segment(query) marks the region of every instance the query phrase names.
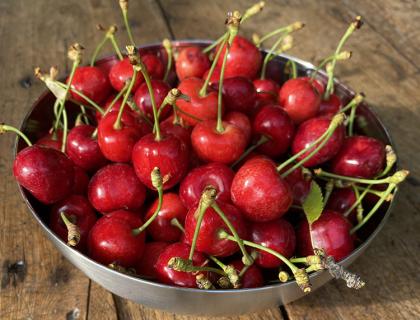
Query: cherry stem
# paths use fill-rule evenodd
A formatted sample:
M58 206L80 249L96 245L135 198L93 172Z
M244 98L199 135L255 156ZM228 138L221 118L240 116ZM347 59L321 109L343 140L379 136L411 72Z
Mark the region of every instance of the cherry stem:
M121 106L118 113L117 118L113 126L113 127L115 130L119 130L122 128L121 121L122 115L129 96L136 80L137 76L137 70L135 66L133 66L133 74L126 92L123 99Z
M226 265L217 258L215 256L209 255L209 258L219 266L223 271L234 288L239 288L241 285L240 281L240 277L237 272L235 268L231 265Z
M172 67L173 55L172 45L170 40L168 39L164 39L162 43L163 46L167 54L167 62L165 74L163 80L164 81L166 82L167 80Z
M66 150L67 137L68 133L68 121L67 112L65 108L64 108L62 113L63 123L63 128L62 141L61 150L64 154Z
M249 147L231 166L231 168L233 168L239 164L242 160L246 158L249 154L260 146L269 141L271 139L264 135L262 135L258 141L254 144Z
M85 124L89 124L89 119L87 115L85 106L84 105L80 105L81 113L83 117L83 122L84 120Z
M182 233L185 233L185 229L182 225L177 218L172 218L170 222L171 225L178 228Z
M222 116L223 90L223 85L225 70L227 62L227 58L230 50L230 45L228 41L226 44L226 48L225 53L223 59L218 86L218 101L217 118L216 131L219 133L223 133L224 131Z
M347 112L350 108L351 110L357 107L364 99L364 95L363 93L359 93L354 96L354 97L347 105L340 110L341 113Z
M80 230L77 225L71 222L67 217L64 212L60 212L60 214L61 218L67 229L68 233L67 240L67 244L70 246L75 247L80 241L81 236L80 234Z
M227 33L226 33L221 36L215 41L211 44L203 49L202 52L205 53L209 52L219 44L223 41L226 36Z
M101 41L99 43L95 49L93 54L91 58L90 65L90 66L94 66L95 64L96 59L99 54L99 53L103 48L106 43L107 43L108 39L109 38L105 35Z
M98 130L97 126L93 132L92 131L91 137L92 139L96 139L98 134Z
M25 134L15 127L4 124L0 124L0 134L2 134L6 132L12 132L16 134L25 141L25 142L28 146L32 146L32 144L31 142Z
M290 60L289 59L285 65L285 69L288 70L289 75L289 79L293 79L297 78L297 66L295 62L296 61Z
M97 104L95 102L85 95L80 91L74 88L71 88L72 92L73 92L81 97L85 100L97 111L102 115L104 114L104 110ZM65 89L69 88L69 85L62 83L58 81L54 81L57 85L64 89ZM57 118L58 116L58 111L56 116Z
M176 110L175 106L177 99L181 98L185 100L190 100L188 99L190 98L183 94L182 93L179 89L175 88L172 88L168 93L164 99L159 107L158 112L158 118L160 118L161 113L166 105L168 105L172 106L173 110L174 110L174 117L178 118L178 115L175 115L176 114Z
M385 149L386 151L386 165L385 169L375 178L379 178L384 176L388 174L389 172L393 167L397 160L397 157L392 147L393 146L387 145Z
M334 132L337 128L344 120L344 113L340 113L335 115L331 121L329 126L325 132L315 141L305 148L281 164L277 168L278 173L286 166L294 161L299 157L313 148L315 148L306 157L294 165L285 172L281 174L281 177L284 178L296 169L302 165L310 159L327 143Z
M277 48L283 41L287 35L288 34L283 34L273 45L265 56L262 67L261 72L261 79L265 79L266 73L266 69L271 56L272 56Z
M115 35L111 35L110 37L109 35L109 39L117 55L119 60L123 60L123 56L117 43L115 37Z
M176 271L193 273L200 272L213 272L223 276L225 276L225 273L221 270L217 268L205 266L194 266L191 259L187 260L188 259L183 259L179 257L172 257L168 262L168 267L171 268Z
M290 25L281 27L270 32L260 38L259 38L257 43L255 43L258 48L261 44L262 43L272 37L282 33L289 33L292 31L300 29L305 25L301 22L298 21Z
M353 177L343 176L327 172L320 168L313 170L315 174L320 177L332 178L338 180L364 184L368 184L372 185L374 184L393 183L397 184L403 181L410 172L407 170L401 170L396 172L391 176L384 178L375 180L371 179L355 178Z
M126 83L122 89L122 90L118 92L118 93L114 98L111 103L107 108L104 113L104 115L108 113L121 97L124 93L126 93L129 86L130 86L131 80L130 83Z
M265 5L265 2L263 1L259 1L259 2L253 5L246 10L240 21L241 24L247 20L248 19L262 11Z
M54 103L53 110L55 119L57 119L58 113L58 108L60 104L60 99L57 98ZM56 131L56 130L53 126L52 131L54 134Z
M128 99L127 103L133 111L137 109L138 113L145 122L152 128L154 128L154 125L148 117L144 114L143 110L142 110L133 102L129 100Z
M132 46L135 46L135 43L132 34L130 25L128 19L128 0L120 0L119 2L124 22L127 32L129 40Z
M334 188L334 180L330 179L332 180L327 181L326 185L325 186L324 203L324 208L328 202L329 199Z

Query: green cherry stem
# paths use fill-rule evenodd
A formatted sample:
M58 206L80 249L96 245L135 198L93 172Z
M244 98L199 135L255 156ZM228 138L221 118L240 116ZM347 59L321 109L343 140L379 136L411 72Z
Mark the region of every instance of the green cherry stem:
M164 39L162 42L162 44L166 52L167 56L167 61L166 68L163 80L164 81L166 82L167 80L172 67L173 57L172 43L171 42L169 39Z
M122 128L121 121L122 115L129 96L132 89L136 80L138 71L136 67L137 66L133 66L133 74L126 92L123 99L121 106L118 112L117 118L113 126L113 127L115 130L119 130Z
M233 288L239 288L241 285L240 281L240 277L237 272L235 268L231 265L227 265L225 264L217 258L211 255L209 255L209 257L217 266L221 268L227 277L230 283L232 284Z
M171 225L178 228L182 233L185 233L185 229L182 225L177 218L172 218L170 222Z
M103 48L107 42L108 40L107 36L105 35L101 41L99 43L95 49L93 54L91 58L90 65L90 66L94 66L96 61L96 59L100 52Z
M231 166L231 168L235 168L242 160L246 158L249 154L260 146L269 141L271 139L263 134L258 141L254 144L249 147Z
M2 134L6 132L12 132L16 134L25 141L25 142L28 146L32 146L32 144L31 142L25 134L18 129L12 126L4 124L0 124L0 134Z
M83 117L83 120L85 124L89 124L89 119L86 112L86 107L84 105L80 105L81 113Z
M128 19L128 0L119 0L119 3L121 10L124 22L124 24L126 28L129 40L130 40L131 45L135 47L135 43L133 38L130 25Z
M334 58L338 60L346 60L351 58L352 54L352 52L350 51L343 51L336 55L334 54L328 57L321 61L321 63L312 71L311 80L315 80L316 77L320 70L326 65L331 62Z
M347 110L351 110L355 108L363 101L365 97L364 93L357 93L351 101L339 111L343 113L349 111Z
M273 45L265 56L263 62L261 71L261 75L260 77L261 79L265 79L266 73L266 69L271 56L273 55L276 50L284 40L286 38L287 34L283 34L283 35L278 38L278 39Z
M319 177L333 178L333 179L357 183L373 185L374 184L393 183L397 184L403 181L410 172L407 170L401 170L396 172L391 176L384 178L375 180L373 179L369 179L357 178L345 176L338 175L324 171L324 170L320 168L314 170L315 175Z
M258 37L258 41L254 44L258 47L265 41L271 38L272 37L282 33L289 33L294 30L298 30L305 26L304 25L302 22L298 21L297 21L292 24L285 26L279 28L272 31L261 37Z
M67 244L72 247L75 247L80 241L81 236L80 231L80 230L77 225L71 222L68 218L64 212L60 212L60 216L67 229L68 234L67 237Z
M113 34L109 36L109 39L117 55L119 60L123 60L123 56L118 45L116 41L115 35Z
M294 60L288 60L286 64L285 65L285 70L288 70L289 75L289 79L293 79L297 78L297 66Z
M334 180L330 179L332 180L328 180L325 186L324 201L324 208L328 202L329 199L334 188L335 184L334 185Z
M397 160L397 157L391 145L386 145L385 149L386 153L386 165L385 169L375 178L380 178L387 175L389 172L393 167Z
M228 54L229 54L230 47L230 43L228 41L226 44L226 48L225 53L223 59L218 86L218 99L217 114L217 118L216 131L219 133L223 133L224 129L222 119L223 88L224 77Z
M119 91L117 95L114 98L111 103L107 108L104 113L104 115L108 113L117 102L123 95L125 93L126 93L131 83L131 81L125 84L121 91ZM132 80L134 78L133 76ZM134 77L134 72L133 75Z
M65 108L64 108L62 112L63 125L62 140L61 150L64 154L66 150L67 137L68 133L68 121L67 112Z
M248 19L262 11L265 5L265 2L263 1L259 1L261 2L256 3L246 10L240 21L241 24L245 22Z
M227 32L221 36L215 41L211 44L203 49L202 51L203 53L207 53L209 52L218 45L224 40L227 34Z
M217 268L205 266L194 266L191 259L187 260L188 259L183 259L179 257L172 257L168 262L168 267L176 271L193 273L200 272L213 272L223 276L225 276L225 273L221 270Z

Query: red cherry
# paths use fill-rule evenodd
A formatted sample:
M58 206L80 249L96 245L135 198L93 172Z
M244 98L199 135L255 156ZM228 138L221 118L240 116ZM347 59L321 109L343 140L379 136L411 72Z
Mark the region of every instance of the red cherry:
M214 88L218 83L220 79L221 72L221 68L216 66L210 78L209 85ZM205 80L206 80L210 71L210 69L209 69L203 74L202 79ZM226 73L224 77L226 80Z
M116 96L115 94L111 94L106 101L104 105L103 110L109 112L114 111L118 112L122 104L123 99L122 97L118 99L110 109L109 108ZM102 118L103 116L104 115L97 111L95 113L95 117L98 123ZM130 111L130 108L127 108L123 111L126 112Z
M238 207L249 220L258 222L275 220L285 214L292 203L292 194L288 185L280 176L276 170L276 167L273 161L265 157L258 156L250 159L241 167L234 177L231 188L231 195L233 203Z
M160 255L155 265L155 269L158 280L166 284L175 285L183 287L189 287L193 288L197 287L196 282L196 278L194 274L190 272L186 272L176 271L168 266L168 263L171 258L178 257L184 259L188 259L190 250L190 246L186 244L182 243L174 243L174 244L167 246L164 250ZM195 250L192 261L194 266L202 266L207 260L204 255L196 251Z
M134 98L134 101L138 107L145 115L151 119L153 119L153 110L149 92L148 88L146 83L142 83L136 91ZM160 80L151 80L151 84L153 89L155 102L158 109L159 109L170 89L167 83ZM159 119L163 120L168 117L171 110L171 108L169 105L165 105L160 115Z
M118 210L105 215L98 220L89 233L88 242L88 254L92 259L105 265L114 263L126 268L134 268L137 262L143 253L145 244L145 232L138 235L133 235L133 230L140 227L143 223L139 215L129 211L122 210Z
M217 192L217 199L223 202L230 202L230 190L234 174L233 170L224 164L220 163L211 163L195 168L189 172L180 185L179 192L180 197L184 205L189 209L199 203L202 193L207 186L213 186Z
M145 54L141 56L141 59L147 70L151 79L156 79L160 80L163 79L165 71L165 66L160 58L155 55L156 54L152 54L148 53L150 54Z
M260 269L254 264L248 267L248 268L242 276L241 279L241 288L253 288L262 287L264 283L264 281L262 273ZM244 265L241 260L236 260L228 264L233 266L236 270L238 274L239 274L244 267Z
M241 36L236 36L230 48L227 60L225 72L225 78L228 78L238 76L242 76L250 79L254 79L260 69L262 61L262 57L260 51L255 45L245 38ZM226 49L224 47L219 58L217 62L217 66L221 68L223 61L224 53ZM220 45L216 47L216 51L219 49Z
M210 88L208 88L207 96L201 97L199 92L204 83L204 80L199 78L187 78L180 82L178 88L181 92L189 97L191 101L187 101L180 99L177 102L177 106L183 111L199 119L203 120L216 119L217 117L217 112L218 100L217 93ZM198 121L184 113L180 112L179 115L188 125L195 125Z
M116 91L121 91L124 87L131 79L133 76L133 67L128 58L124 58L124 59L116 63L111 69L109 73L109 79L112 86ZM138 87L144 80L143 76L142 76L141 72L137 72L136 79L131 91L133 94Z
M147 277L152 279L156 278L155 264L159 256L165 249L168 245L168 243L162 242L150 242L145 244L143 255L141 256L136 265L136 273L143 277Z
M339 112L342 107L342 102L340 98L336 95L335 94L331 94L328 100L321 100L320 106L319 115L333 115Z
M295 154L308 147L326 132L331 122L331 118L327 116L322 116L307 120L300 125L297 130L292 145L292 153ZM345 136L345 129L343 125L339 125L336 129L327 142L321 149L308 160L304 164L305 167L312 167L317 166L333 158L339 151L343 144ZM315 148L311 148L297 159L301 160L308 156Z
M86 195L90 178L89 177L83 169L75 165L74 168L74 182L72 192L73 194Z
M224 79L223 84L223 100L225 105L228 110L233 111L237 111L249 114L253 114L256 104L256 92L255 88L253 84L249 79L242 77L233 77Z
M336 174L367 179L372 178L381 172L385 163L385 147L383 143L375 138L364 136L354 136L346 138L339 152L331 161L331 171Z
M301 205L304 201L306 197L309 193L311 188L311 178L306 177L302 171L301 167L298 167L285 177L284 179L289 186L293 196L293 202L298 205ZM280 173L284 173L292 167L290 164L282 169Z
M109 77L109 74L112 67L119 62L119 61L116 56L105 59L103 59L95 62L95 66L102 70L103 73L108 77Z
M117 163L108 165L99 170L92 178L89 184L88 191L88 196L89 200L96 210L105 213L121 209L132 210L134 211L140 209L145 199L145 189L144 187L137 178L133 169L130 165L126 164Z
M197 238L196 249L201 252L219 257L224 257L232 255L239 250L239 248L236 242L225 239L220 239L217 233L221 230L224 230L230 234L230 230L216 212L215 210L210 207L206 210L200 227L200 231ZM234 206L229 204L217 203L235 229L241 239L247 238L247 227L240 211ZM191 245L197 223L196 213L198 212L198 204L188 211L185 221L185 242Z
M151 131L150 126L143 120L135 115L131 112L124 111L121 118L121 129L115 129L114 125L118 117L118 113L114 111L106 114L99 123L98 128L98 140L99 146L104 156L108 159L115 162L130 162L132 151L134 146L139 139Z
M344 214L352 207L357 200L356 195L352 187L346 188L338 188L334 189L330 196L327 204L326 209ZM351 222L356 223L357 221L357 212L356 208L350 212L349 218Z
M92 135L95 130L95 127L88 125L80 125L72 128L69 132L67 139L66 152L70 159L77 165L87 171L94 171L100 168L106 164L107 160L102 153L99 147L97 139L93 138Z
M307 78L288 79L280 89L278 99L279 104L283 107L293 121L298 124L315 116L318 114L320 106L321 96L314 84Z
M278 84L274 81L270 79L257 79L253 81L253 83L257 93L256 98L256 103L257 107L259 106L263 106L267 104L272 104L277 102L278 93L280 88Z
M176 242L180 240L182 233L177 227L171 224L171 219L177 219L183 226L187 212L187 210L176 193L165 193L163 196L163 203L158 215L148 227L147 231L155 241ZM158 199L156 199L148 209L145 216L145 220L148 220L154 213L158 205Z
M339 213L332 211L326 210L321 214L320 218L311 225L311 232L306 220L302 221L297 231L297 238L298 250L301 256L314 255L313 251L312 242L315 248L324 250L326 254L332 256L336 261L340 261L349 255L354 250L354 243L353 238L350 234L351 223Z
M271 104L272 105L267 105L261 108L255 116L253 123L253 130L254 134L260 137L263 135L270 139L259 147L258 151L273 158L276 158L284 154L288 149L292 141L295 129L292 121L286 112L277 105Z
M174 124L173 122L173 118L172 116L160 123L160 128L163 135L172 135L176 137L180 140L190 149L191 145L191 141L190 137L191 133L191 128L187 128L183 126L180 124Z
M67 198L57 203L51 208L49 220L49 226L63 241L67 242L68 236L68 230L61 217L62 211L70 221L78 227L80 234L80 240L75 248L81 251L85 251L87 244L88 233L91 229L97 220L96 215L92 207L86 198L80 195L72 195Z
M81 66L76 68L72 81L71 86L72 89L75 89L83 94L98 104L101 104L109 95L111 91L111 87L108 79L106 75L100 68L92 66ZM87 104L86 100L71 90L71 97L76 101L83 104ZM69 80L67 77L66 84Z
M207 55L203 53L201 47L193 46L181 49L177 58L176 63L176 72L179 79L181 81L189 77L196 77L200 78L210 67L210 61Z
M234 111L227 113L224 117L224 121L225 121L230 124L234 125L242 130L245 136L245 140L247 145L250 140L251 134L251 123L247 115L243 113Z
M251 241L258 244L278 252L287 258L290 258L294 253L296 245L296 237L294 229L290 223L283 219L279 219L277 220L268 222L252 223L250 233ZM276 268L283 264L282 261L273 255L257 249L258 255L255 261L257 265L263 268Z
M179 182L187 172L189 159L188 148L181 140L172 135L165 136L158 142L153 134L148 134L141 138L136 144L133 149L132 156L132 160L135 171L141 182L151 189L154 190L151 180L151 173L155 166L159 168L164 181L163 188L165 190L170 189Z
M55 149L59 151L61 151L62 141L62 130L57 130L56 134L50 133L40 138L36 143L36 145L42 146Z
M72 191L74 180L74 165L68 157L61 152L54 149L36 145L33 145L22 150L18 153L14 161L13 168L13 173L18 183L30 192L38 200L45 204L51 204L66 198Z

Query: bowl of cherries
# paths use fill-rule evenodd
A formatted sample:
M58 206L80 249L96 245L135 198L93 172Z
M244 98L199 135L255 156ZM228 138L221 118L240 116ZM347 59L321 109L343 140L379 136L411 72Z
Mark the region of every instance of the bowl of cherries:
M351 22L334 52L316 66L283 53L292 46L292 34L305 26L299 21L250 40L240 34L241 25L261 11L264 3L258 3L241 14L237 11L228 13L223 34L218 40L164 41L160 44L137 46L130 31L127 1L119 1L130 42L122 52L117 43L115 26L103 28L104 36L87 65L82 63L83 47L76 42L69 48L68 56L72 63L71 72L63 79L58 79L58 69L53 66L47 74L37 67L34 74L49 87L32 106L19 129L5 124L0 125L0 132L10 131L18 134L13 171L23 197L33 216L60 252L90 278L115 294L148 306L177 313L224 315L251 312L300 299L333 278L342 279L349 288L360 289L366 282L346 268L366 249L386 221L399 185L409 173L396 167L397 158L386 129L364 101L364 94L355 92L334 78L336 63L349 59L352 53L343 49L346 41L363 24L358 16ZM96 58L106 43L113 45L115 55L102 59ZM267 41L271 44L267 51L262 47Z

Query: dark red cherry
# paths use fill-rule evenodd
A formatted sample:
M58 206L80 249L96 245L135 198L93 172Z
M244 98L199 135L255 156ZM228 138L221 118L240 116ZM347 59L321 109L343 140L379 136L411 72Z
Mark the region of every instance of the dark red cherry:
M278 252L287 258L289 258L294 255L296 244L296 237L295 232L291 224L287 221L283 219L279 219L273 221L267 222L253 223L250 228L250 237L252 242L259 244ZM255 261L257 265L263 268L276 268L283 264L283 262L272 254L257 249L258 254Z
M331 194L329 198L328 202L326 206L326 209L344 214L352 207L357 200L357 198L353 188L350 187L346 188L335 188ZM349 218L351 222L356 223L357 221L357 212L356 208L350 212Z
M148 118L153 119L153 110L149 92L148 88L146 83L142 83L137 89L134 97L134 101L138 107ZM151 80L151 84L153 89L156 106L159 109L170 89L169 85L167 83L160 80ZM170 105L165 105L161 111L159 119L161 120L165 119L169 116L171 109Z
M62 130L56 130L58 131L54 134L55 133L49 133L46 135L40 138L36 143L36 145L47 147L55 149L59 151L61 151L62 143Z
M160 58L153 54L148 53L141 56L141 59L147 70L151 79L155 79L159 80L163 79L165 71L165 66Z
M145 198L145 189L138 179L132 167L127 164L116 163L108 165L99 170L92 178L89 184L88 191L88 196L89 200L96 210L102 213L106 213L121 209L132 210L134 211L140 209L144 202Z
M74 194L82 195L86 195L90 178L89 177L85 171L81 168L75 165L74 168L74 182L72 192Z
M116 162L130 162L132 151L134 146L139 139L151 131L150 127L146 122L129 111L127 113L124 109L121 119L121 129L115 129L114 126L118 116L117 112L113 111L106 114L99 123L98 128L98 144L104 156L109 160Z
M242 112L246 114L251 114L254 112L256 104L256 91L254 86L252 82L248 78L242 77L233 77L224 79L223 84L223 100L225 104L226 109L230 111L237 111Z
M342 102L340 98L336 95L335 94L331 94L329 98L326 100L321 100L320 106L319 115L333 115L339 112L342 107Z
M165 249L168 245L168 243L162 242L149 242L145 244L143 254L138 261L136 265L136 272L138 276L154 279L156 278L155 264L157 261L159 256Z
M251 123L249 117L243 113L234 111L227 113L224 117L224 121L233 125L234 125L242 130L245 135L245 140L247 144L250 140L251 134Z
M230 190L234 174L233 170L224 164L220 163L211 163L195 168L189 172L180 185L179 192L180 197L183 203L188 209L196 205L199 201L204 190L208 186L213 186L217 192L217 199L222 202L230 202Z
M299 254L302 256L314 255L312 244L315 248L324 250L326 254L332 256L336 261L340 261L349 255L354 250L354 243L353 238L350 234L351 223L339 213L330 210L326 210L321 214L320 218L311 225L311 232L307 220L302 221L297 231L297 242Z
M280 86L274 81L270 79L255 79L253 82L257 94L256 97L256 104L258 108L267 104L273 104L277 103L278 91L279 93Z
M13 173L18 183L32 194L38 200L45 204L51 204L66 198L72 191L74 180L74 165L70 159L63 153L54 149L36 145L34 145L21 150L17 155L13 164Z
M75 71L71 84L71 88L75 89L83 94L98 104L104 102L111 92L111 87L107 76L100 68L92 66L79 66ZM76 101L83 104L88 102L83 98L71 90L71 97ZM65 83L68 83L68 77Z
M80 240L75 248L81 251L85 251L87 244L87 240L89 232L97 220L95 212L89 202L84 196L78 195L72 195L57 203L51 208L49 220L49 226L53 232L57 234L63 241L67 242L68 236L68 230L61 217L61 213L64 213L68 220L78 227L80 234Z
M262 107L256 115L253 121L253 132L257 137L258 140L261 136L266 136L269 140L263 144L258 149L259 152L273 158L276 158L282 155L288 150L293 138L295 130L293 122L285 111L279 106L274 104L270 104Z
M263 286L264 282L264 279L261 270L254 264L248 267L248 268L242 276L241 279L241 288L255 288ZM238 274L241 272L244 267L244 265L241 260L236 260L228 264L233 266L236 270Z
M291 191L288 185L280 176L273 161L265 157L260 156L256 156L245 162L236 174L233 180L231 188L231 195L233 203L243 212L247 219L258 222L275 220L286 213L293 201Z
M128 58L124 58L124 59L116 63L111 69L109 73L109 79L112 86L116 91L121 91L124 87L131 79L133 75L133 67ZM136 76L136 79L131 91L134 93L138 87L144 80L144 79L140 71Z
M175 285L183 287L189 287L193 288L197 287L196 282L196 276L190 272L186 272L176 271L168 266L168 262L169 262L171 258L178 257L184 259L188 259L190 250L190 246L186 244L177 242L166 247L160 255L155 265L156 276L160 282L172 285ZM202 254L196 251L195 250L192 261L194 266L203 266L206 262L206 257Z
M95 127L88 125L81 125L73 127L69 132L67 139L67 143L66 152L70 159L77 165L87 171L95 171L103 166L107 163L107 160L102 153L99 147L97 139L92 137L92 135L95 131Z
M190 139L192 128L188 128L179 124L174 123L173 121L173 117L171 115L169 118L160 123L160 128L163 135L172 135L176 137L180 140L190 149L191 147L191 139Z
M133 234L133 230L140 227L143 223L139 215L129 211L122 210L118 210L103 216L98 220L89 233L88 242L88 254L92 259L105 265L114 263L125 268L134 268L143 253L145 244L145 232L138 235Z
M298 205L302 205L306 197L309 193L311 188L311 177L305 176L301 167L298 167L285 177L284 179L289 186L293 196L293 202ZM282 169L280 173L284 173L291 168L291 164Z
M292 154L296 154L313 143L326 132L331 122L331 117L327 116L322 116L310 119L302 123L298 128L294 137L291 150L292 150ZM343 144L345 136L345 129L343 125L339 125L336 129L327 142L319 151L303 164L306 167L312 167L317 166L333 158L339 151ZM315 148L311 148L297 159L302 160L312 152Z
M202 52L202 48L194 46L181 49L178 55L176 62L176 72L179 79L181 81L186 78L191 77L196 77L200 78L210 67L210 61L207 55Z
M132 157L133 166L138 177L148 188L154 190L151 180L151 173L154 168L158 167L164 181L163 188L165 190L169 189L176 185L183 178L187 171L189 163L189 156L188 147L179 139L172 135L165 136L159 141L156 140L154 134L148 134L140 139L133 148Z
M163 196L163 203L158 215L148 227L147 231L154 241L175 242L180 240L182 233L177 227L171 224L171 219L177 219L183 226L187 214L187 210L176 193L165 193ZM158 205L158 198L151 205L147 211L145 217L146 222L153 215Z
M385 145L380 141L374 138L365 136L354 136L346 138L338 154L332 159L330 168L333 173L341 175L368 179L373 177L380 173L384 166L385 162Z
M280 89L278 99L279 104L283 107L293 121L298 124L304 121L314 117L318 114L320 108L321 96L314 84L307 78L288 79Z
M252 43L244 37L238 35L235 38L230 48L229 53L227 58L227 62L225 72L225 78L240 76L248 78L252 80L256 77L258 72L260 69L262 61L262 57L260 52L258 48ZM220 68L222 66L225 49L224 47L217 63ZM220 45L216 47L216 51L219 49Z
M206 210L200 227L200 231L197 238L196 249L201 252L219 257L226 257L231 255L238 251L239 248L236 242L226 239L221 239L218 234L219 230L224 230L230 234L231 234L230 230L216 212L215 210L210 207ZM233 226L241 239L246 239L248 234L246 223L240 211L234 206L230 204L218 203L220 208ZM185 220L185 236L184 241L190 245L191 245L197 223L198 204L189 210Z

